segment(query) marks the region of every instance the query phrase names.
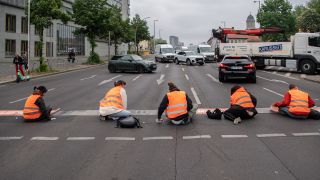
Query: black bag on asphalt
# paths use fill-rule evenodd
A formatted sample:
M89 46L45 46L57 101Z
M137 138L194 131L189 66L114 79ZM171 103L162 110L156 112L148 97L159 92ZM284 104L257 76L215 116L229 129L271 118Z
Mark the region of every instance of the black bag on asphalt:
M125 118L121 118L117 120L116 121L116 128L120 127L123 128L133 128L137 127L138 128L142 128L141 123L140 125L140 120L138 118L131 116L129 116Z

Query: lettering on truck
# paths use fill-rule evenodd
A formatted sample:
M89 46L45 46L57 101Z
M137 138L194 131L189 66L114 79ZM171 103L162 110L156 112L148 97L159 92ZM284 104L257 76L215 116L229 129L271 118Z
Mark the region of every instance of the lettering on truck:
M275 51L279 51L283 50L283 48L282 44L277 44L279 45L275 45L265 46L259 47L259 52L268 52Z

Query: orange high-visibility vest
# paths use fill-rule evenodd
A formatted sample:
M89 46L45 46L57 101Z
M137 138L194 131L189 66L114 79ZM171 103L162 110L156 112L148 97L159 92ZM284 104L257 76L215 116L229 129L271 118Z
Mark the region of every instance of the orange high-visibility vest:
M121 91L122 87L121 86L117 86L108 91L108 92L105 96L100 102L100 107L115 107L119 109L124 109L123 103L120 91Z
M310 113L309 102L308 100L309 94L304 92L297 89L293 89L289 91L289 93L291 96L291 100L289 106L289 112L295 113L298 112Z
M248 92L242 87L240 88L231 96L231 100L230 101L231 105L238 105L245 108L254 108L254 103L253 105L252 100Z
M35 104L35 103L39 97L40 98L41 96L37 94L33 94L29 96L26 102L24 107L23 114L24 119L29 120L34 120L40 118L41 114L40 108Z
M188 113L187 108L187 104L186 93L183 91L175 91L167 93L167 95L169 103L166 109L166 113L168 118L172 119L178 117L187 113Z

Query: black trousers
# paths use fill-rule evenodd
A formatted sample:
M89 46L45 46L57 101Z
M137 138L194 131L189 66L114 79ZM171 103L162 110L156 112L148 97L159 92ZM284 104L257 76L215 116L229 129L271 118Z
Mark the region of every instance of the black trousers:
M236 106L232 106L232 107L225 111L223 114L225 118L226 119L231 121L235 121L233 120L239 117L242 119L250 119L254 117L257 113L255 110L250 110L240 107ZM246 110L254 112L253 113L253 114L251 117Z
M311 119L320 120L320 112L317 111L313 109L312 108L308 116L302 116L296 115L290 112L288 107L280 107L279 110L280 113L284 115L286 115L293 118L298 119Z
M38 118L36 119L25 119L25 122L37 122L46 121L50 121L51 119L50 115L51 115L52 108L48 106L47 108L47 112L49 116L49 119L47 115L43 114Z

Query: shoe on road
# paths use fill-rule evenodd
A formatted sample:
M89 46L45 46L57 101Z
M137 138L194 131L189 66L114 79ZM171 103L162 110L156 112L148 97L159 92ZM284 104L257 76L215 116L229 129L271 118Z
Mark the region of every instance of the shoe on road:
M235 119L233 120L235 121L233 121L236 126L238 124L241 123L241 118L239 117Z

